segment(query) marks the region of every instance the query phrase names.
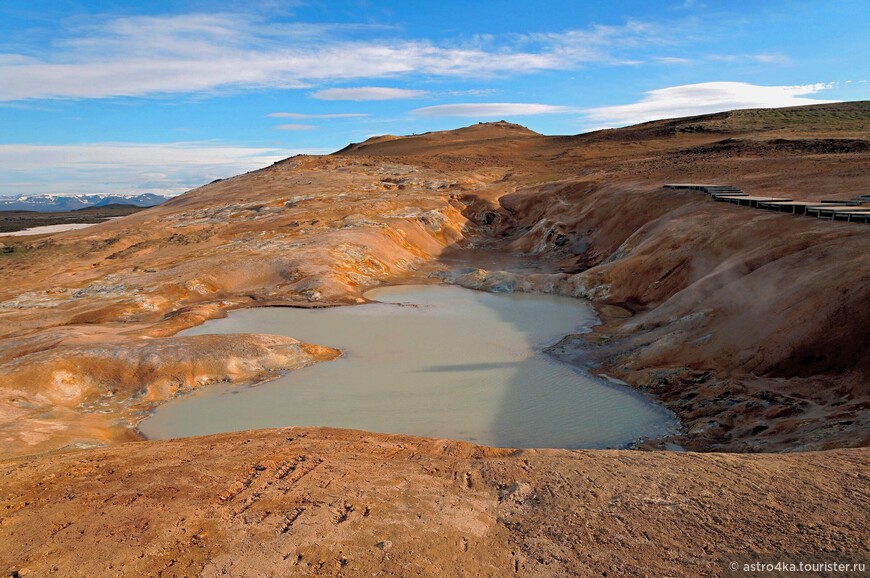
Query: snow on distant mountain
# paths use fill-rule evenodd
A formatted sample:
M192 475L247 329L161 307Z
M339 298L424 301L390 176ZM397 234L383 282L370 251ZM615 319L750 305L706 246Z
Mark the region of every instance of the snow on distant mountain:
M112 204L122 204L139 206L143 207L161 204L171 197L147 193L134 196L129 196L105 194L71 195L42 195L24 196L4 198L0 196L0 211L19 210L47 212L58 212L104 206Z

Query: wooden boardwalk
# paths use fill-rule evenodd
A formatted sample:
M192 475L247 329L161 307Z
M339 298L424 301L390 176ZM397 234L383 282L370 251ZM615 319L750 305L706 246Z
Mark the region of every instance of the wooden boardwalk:
M788 202L792 201L791 199L772 197L751 196L744 193L742 196L736 196L730 195L726 196L722 195L714 197L716 201L727 202L744 206L749 206L754 208L758 208L760 203L779 202Z
M669 189L678 189L693 190L705 193L718 202L726 202L743 206L814 217L827 220L862 223L866 224L870 223L870 194L862 194L848 200L835 200L801 201L783 197L753 196L732 185L720 184L670 183L663 186Z

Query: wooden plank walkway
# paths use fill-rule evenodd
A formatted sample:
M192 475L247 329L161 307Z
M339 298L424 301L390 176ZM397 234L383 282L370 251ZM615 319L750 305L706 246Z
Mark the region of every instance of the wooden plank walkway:
M758 208L760 202L789 202L793 199L772 197L768 197L744 195L742 196L718 196L714 197L716 201L725 202Z
M829 217L833 218L834 215L838 213L861 213L870 211L870 207L840 206L831 207L829 206L816 206L812 207L807 207L806 214L810 216L815 216L820 218Z
M743 206L810 216L835 221L870 223L870 194L862 194L848 200L835 200L803 201L777 197L751 195L732 185L722 184L680 183L669 183L662 186L669 189L681 189L701 191L710 196L717 202L727 202Z
M864 211L860 212L841 212L833 214L832 220L838 221L836 220L851 222L870 223L870 211Z

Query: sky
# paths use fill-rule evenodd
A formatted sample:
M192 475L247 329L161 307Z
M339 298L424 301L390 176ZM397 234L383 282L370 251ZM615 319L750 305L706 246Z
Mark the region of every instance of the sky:
M744 108L792 106L837 101L870 100L870 4L864 0L726 0L493 1L257 0L227 3L220 0L0 0L0 195L104 193L179 193L213 180L255 169L295 154L325 154L376 135L421 133L504 119L546 134L573 134L658 119Z

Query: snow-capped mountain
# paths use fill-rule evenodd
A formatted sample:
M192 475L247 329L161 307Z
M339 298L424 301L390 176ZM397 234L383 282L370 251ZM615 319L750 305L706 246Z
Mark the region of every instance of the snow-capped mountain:
M40 195L9 197L0 197L0 211L7 210L21 210L45 212L57 212L74 210L92 207L99 207L114 204L123 204L146 207L160 204L171 198L149 193L131 196L106 194L66 195Z

